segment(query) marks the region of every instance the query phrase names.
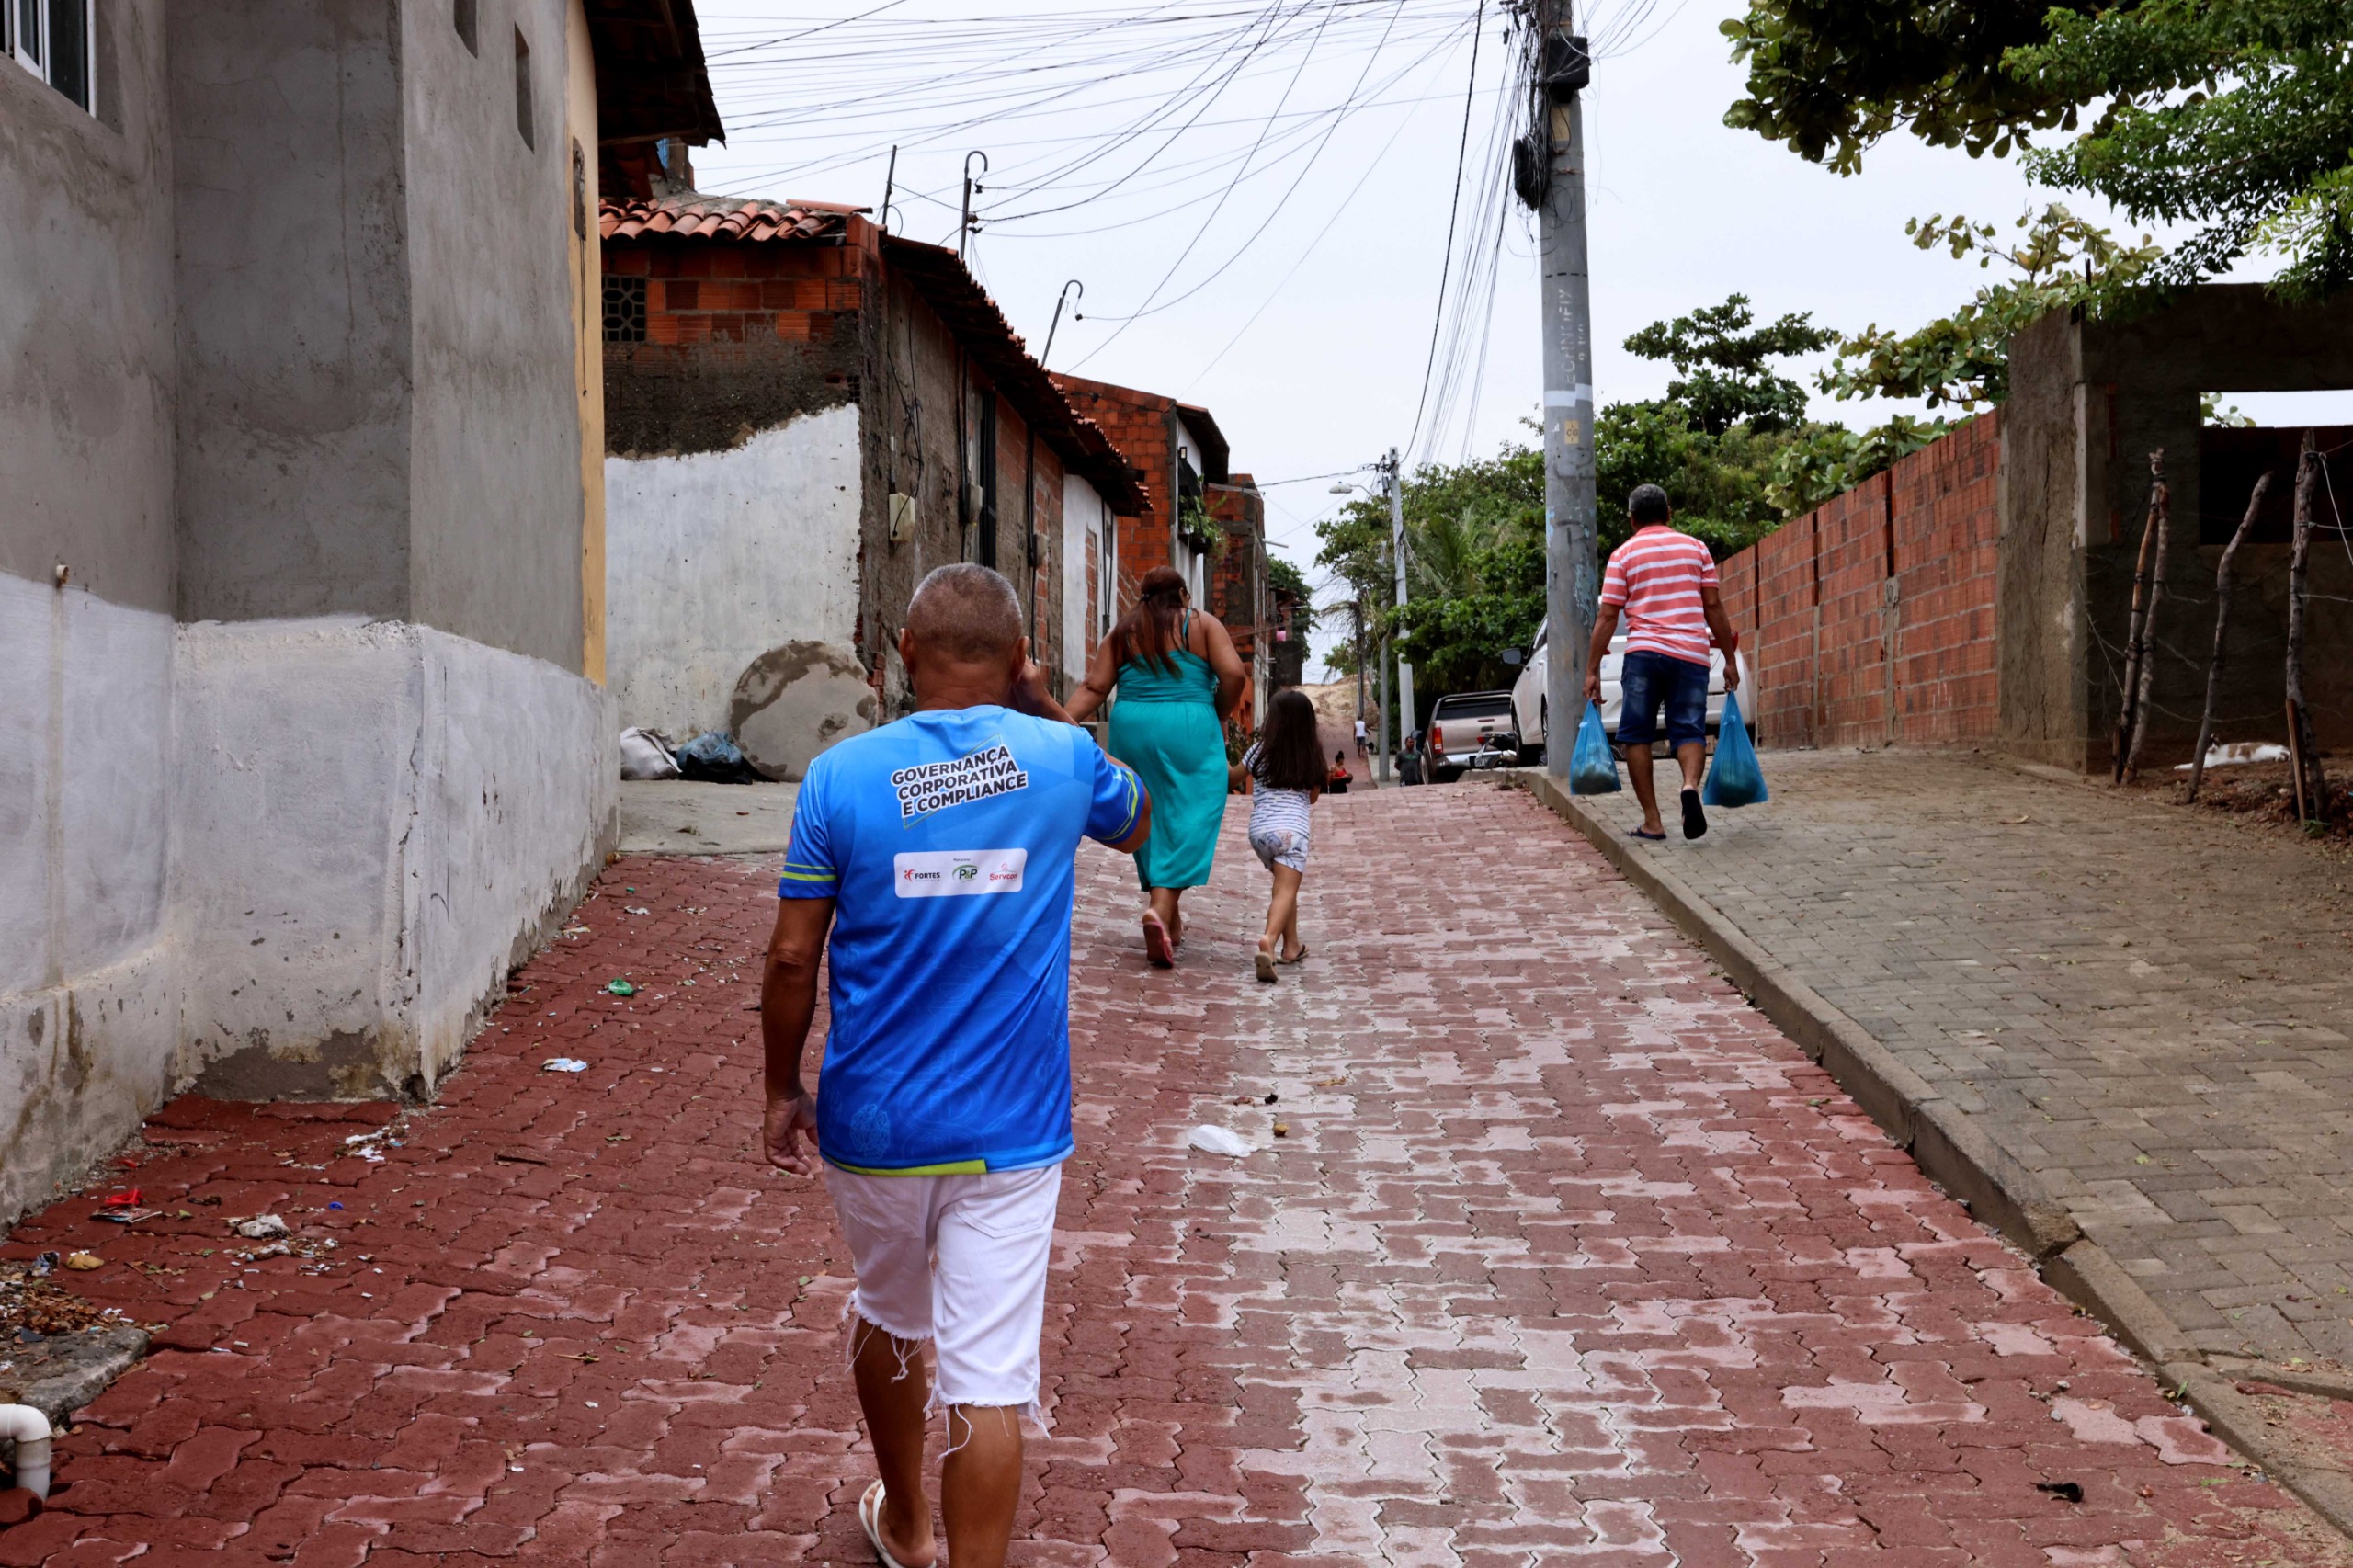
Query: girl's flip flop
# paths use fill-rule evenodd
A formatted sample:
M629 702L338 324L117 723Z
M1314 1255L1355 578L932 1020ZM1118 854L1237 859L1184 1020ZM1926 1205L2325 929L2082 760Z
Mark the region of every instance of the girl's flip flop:
M1294 965L1303 962L1309 955L1309 949L1303 944L1295 957L1277 957L1276 962L1282 965Z
M1277 983L1276 960L1273 954L1261 947L1255 954L1255 967L1256 979L1262 983Z
M881 1533L881 1514L886 1495L884 1482L878 1479L870 1484L862 1496L858 1507L859 1519L865 1534L883 1568L904 1568L884 1544Z
M1167 929L1156 914L1147 914L1142 917L1148 960L1154 968L1172 970L1175 966L1174 950Z

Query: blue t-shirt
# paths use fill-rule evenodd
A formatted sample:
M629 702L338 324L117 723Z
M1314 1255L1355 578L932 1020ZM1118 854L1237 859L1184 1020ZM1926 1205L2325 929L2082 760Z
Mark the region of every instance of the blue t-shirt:
M836 744L814 759L798 797L779 896L837 900L830 943L830 1017L817 1104L819 1150L831 1164L859 1173L920 1175L1014 1170L1053 1165L1073 1152L1068 1016L1069 959L1076 848L1082 835L1115 843L1133 831L1145 796L1134 773L1105 755L1085 730L995 706L919 712Z

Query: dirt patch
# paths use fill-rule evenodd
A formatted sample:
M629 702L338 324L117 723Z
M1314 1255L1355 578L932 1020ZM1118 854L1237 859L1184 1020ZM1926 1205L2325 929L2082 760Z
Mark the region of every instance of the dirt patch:
M117 1325L128 1321L119 1310L98 1307L40 1272L37 1263L0 1262L0 1348L18 1341L24 1335L56 1335L90 1328Z
M2188 775L2171 772L2144 774L2134 790L2150 799L2175 803L2191 811L2231 818L2251 828L2305 841L2322 852L2353 858L2353 771L2332 771L2327 774L2324 827L2313 828L2297 822L2289 765L2281 762L2251 764L2207 769L2197 802L2183 802Z

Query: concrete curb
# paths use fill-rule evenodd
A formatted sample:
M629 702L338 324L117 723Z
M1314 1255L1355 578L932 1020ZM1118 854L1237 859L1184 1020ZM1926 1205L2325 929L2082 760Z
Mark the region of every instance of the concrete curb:
M2207 1366L2188 1337L2104 1248L2085 1237L2074 1216L2030 1171L1995 1145L1963 1108L1948 1099L1874 1038L1756 944L1669 868L1657 864L1545 772L1518 769L1511 777L1570 824L1718 964L1759 1010L1834 1077L1927 1176L1980 1220L2027 1252L2051 1284L2104 1323L2188 1403L2217 1434L2303 1500L2340 1532L2353 1539L2353 1474L2285 1451L2256 1406L2236 1390L2234 1378Z

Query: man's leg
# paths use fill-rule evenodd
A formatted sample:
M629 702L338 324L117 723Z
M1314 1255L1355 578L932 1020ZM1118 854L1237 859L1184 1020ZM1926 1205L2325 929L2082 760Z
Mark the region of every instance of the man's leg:
M878 1472L886 1488L881 1531L892 1556L906 1568L929 1568L937 1557L924 1471L927 1392L920 1340L898 1340L862 1318L852 1318L855 1347L852 1365L859 1403L875 1451Z
M1645 742L1639 744L1627 744L1620 747L1635 795L1643 814L1642 828L1644 833L1660 834L1665 831L1657 802L1651 744Z
M943 1464L941 1490L949 1565L1000 1568L1006 1559L1020 1490L1024 1448L1017 1410L1001 1406L951 1405L948 1413L949 1449Z
M824 1176L851 1255L858 1283L852 1304L851 1369L886 1495L881 1531L893 1557L908 1568L930 1568L938 1560L923 1471L927 1397L920 1346L930 1331L933 1301L931 1206L938 1178L864 1176L828 1166Z
M1698 790L1702 785L1705 757L1705 742L1689 742L1677 746L1676 756L1681 768L1684 790Z
M943 1471L941 1497L951 1568L1003 1568L1023 1476L1019 1413L1038 1403L1045 1289L1062 1171L1054 1168L944 1178L954 1186L937 1229L933 1312L941 1399L949 1405L949 1450Z

